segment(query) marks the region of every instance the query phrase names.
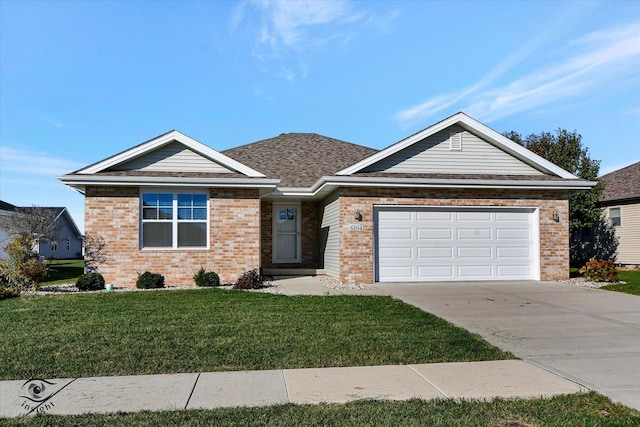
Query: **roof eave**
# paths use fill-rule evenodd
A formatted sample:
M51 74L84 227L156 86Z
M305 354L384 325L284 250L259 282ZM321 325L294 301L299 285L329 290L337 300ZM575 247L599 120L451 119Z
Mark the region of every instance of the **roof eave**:
M151 177L109 176L104 176L88 175L84 176L72 175L64 175L55 177L68 186L78 188L85 187L89 185L124 186L152 186L175 187L211 187L234 188L276 188L279 181L278 179L260 178L212 178L190 177Z
M335 188L342 186L357 187L393 187L430 188L469 188L492 189L522 189L567 190L587 190L595 186L597 182L589 181L559 180L555 181L543 180L515 180L511 179L497 180L482 179L420 178L361 177L348 176L344 177L332 176L324 176L309 188L295 187L289 187L279 188L276 195L287 196L313 197L328 186Z

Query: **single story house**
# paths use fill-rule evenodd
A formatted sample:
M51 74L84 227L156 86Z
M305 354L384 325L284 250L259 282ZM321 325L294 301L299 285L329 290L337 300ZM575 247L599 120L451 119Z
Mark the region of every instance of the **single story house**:
M581 180L463 113L455 114L380 151L315 134L290 133L219 152L174 130L58 179L85 195L85 233L102 236L108 243L109 261L100 268L107 282L131 287L137 274L147 270L165 275L168 283L192 283L192 276L201 266L218 272L223 282L233 282L245 270L260 268L266 273L324 273L347 283L476 280L555 280L569 277L568 192L589 189L596 183Z
M57 238L53 240L42 238L35 243L34 248L41 258L48 259L69 259L82 257L83 240L83 236L67 209L63 207L18 207L0 200L0 221L8 221L11 215L15 214L16 209L20 209L26 213L33 209L43 209L50 210L54 219L54 226L57 230ZM0 227L0 259L7 259L7 254L4 248L11 239L7 232Z
M619 241L616 260L617 264L630 267L640 267L640 161L610 173L598 178L606 183L601 203L605 209L604 213L614 227L616 236Z

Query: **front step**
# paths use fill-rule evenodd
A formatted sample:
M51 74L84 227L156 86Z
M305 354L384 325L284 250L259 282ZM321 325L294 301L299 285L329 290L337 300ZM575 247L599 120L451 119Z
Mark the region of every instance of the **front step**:
M326 274L324 269L301 268L266 268L262 270L262 274L266 276L313 276Z

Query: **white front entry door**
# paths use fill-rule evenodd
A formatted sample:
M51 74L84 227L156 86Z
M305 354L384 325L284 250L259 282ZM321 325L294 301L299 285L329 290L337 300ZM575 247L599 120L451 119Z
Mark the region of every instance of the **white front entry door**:
M272 242L273 246L273 263L301 263L301 217L300 213L301 209L299 204L273 205L273 237Z

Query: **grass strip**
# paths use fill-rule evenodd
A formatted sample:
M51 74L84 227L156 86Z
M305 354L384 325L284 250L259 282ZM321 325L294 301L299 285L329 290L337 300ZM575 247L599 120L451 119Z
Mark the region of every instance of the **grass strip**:
M592 392L587 394L564 395L551 398L480 401L463 401L451 399L426 401L416 400L395 402L381 401L360 401L343 404L331 404L298 406L291 404L258 408L228 408L212 410L185 410L175 411L80 415L76 416L60 416L42 415L5 420L6 426L123 426L171 425L176 426L287 426L301 425L308 426L388 426L481 427L489 426L512 427L539 426L640 426L640 413Z

